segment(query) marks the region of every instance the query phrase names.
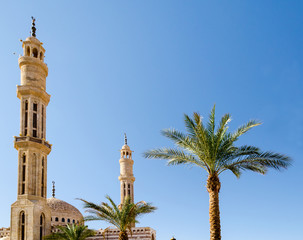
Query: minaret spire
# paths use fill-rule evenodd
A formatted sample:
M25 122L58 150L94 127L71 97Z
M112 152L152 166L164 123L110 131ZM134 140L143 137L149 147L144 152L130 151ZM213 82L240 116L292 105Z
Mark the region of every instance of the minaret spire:
M52 181L53 186L52 191L52 197L55 198L55 181Z
M35 22L36 20L32 15L31 19L32 17L32 24L31 31L31 35L32 37L36 37L36 31Z
M125 132L124 135L125 145L127 145L127 136Z

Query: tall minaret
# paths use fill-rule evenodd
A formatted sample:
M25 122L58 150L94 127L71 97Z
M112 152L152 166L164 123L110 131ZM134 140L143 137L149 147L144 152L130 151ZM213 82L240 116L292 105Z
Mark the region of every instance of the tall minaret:
M45 50L42 46L42 44L36 37L35 19L33 18L31 36L22 42L23 56L19 56L19 65L21 72L21 85L17 86L17 97L21 100L20 123L20 136L15 138L14 146L18 151L18 182L17 201L11 205L11 229L10 240L42 240L43 236L50 234L51 224L51 213L46 201L47 185L47 157L51 150L51 145L45 140L46 136L46 108L50 100L50 96L46 91L46 78L48 74L48 68L44 61L44 56Z
M120 165L120 177L119 175L120 184L121 204L124 202L125 197L130 196L132 200L133 203L134 201L134 184L135 178L133 174L133 165L134 161L132 159L132 152L127 144L127 138L125 133L125 144L120 151L121 153L121 157L119 161Z

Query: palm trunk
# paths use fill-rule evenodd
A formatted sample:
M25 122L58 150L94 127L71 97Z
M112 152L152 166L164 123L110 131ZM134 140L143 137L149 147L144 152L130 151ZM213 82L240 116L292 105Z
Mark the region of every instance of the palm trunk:
M209 211L210 231L210 240L221 240L221 230L220 221L219 200L219 193L221 184L220 183L219 178L217 174L213 174L208 176L207 183L207 189L209 193Z
M118 240L128 240L128 236L126 231L120 231Z

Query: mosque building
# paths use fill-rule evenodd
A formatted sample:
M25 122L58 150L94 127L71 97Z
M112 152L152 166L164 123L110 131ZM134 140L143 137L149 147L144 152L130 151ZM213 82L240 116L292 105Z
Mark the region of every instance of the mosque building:
M46 109L50 100L50 96L46 91L46 78L48 74L48 68L44 60L45 50L42 43L36 37L35 19L33 17L31 36L22 41L23 56L20 56L18 61L21 72L21 84L17 86L17 96L20 100L21 104L20 115L20 135L15 137L14 146L18 152L18 176L17 199L11 206L11 219L9 228L0 228L0 240L42 240L44 236L48 235L57 230L56 226L60 226L75 223L80 223L83 219L81 212L76 208L66 202L55 197L55 190L53 181L53 193L51 198L47 198L47 170L48 156L53 146L46 139ZM125 135L125 144L120 151L120 182L121 204L128 195L134 200L134 181L132 152L130 148L127 144L127 139ZM133 226L132 233L128 235L130 240L156 240L156 231L149 227L137 227ZM112 240L118 240L119 230L115 228L111 228L105 231L101 229L96 231L96 236L88 238L92 240L99 240L103 239Z

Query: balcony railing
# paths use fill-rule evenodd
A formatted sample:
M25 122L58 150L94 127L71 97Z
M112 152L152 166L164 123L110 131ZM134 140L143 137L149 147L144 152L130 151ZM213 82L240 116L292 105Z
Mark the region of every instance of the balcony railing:
M51 144L50 144L42 139L32 137L28 136L24 137L26 136L21 136L23 137L15 137L15 142L28 141L34 142L45 145L47 147L50 149L51 149Z

